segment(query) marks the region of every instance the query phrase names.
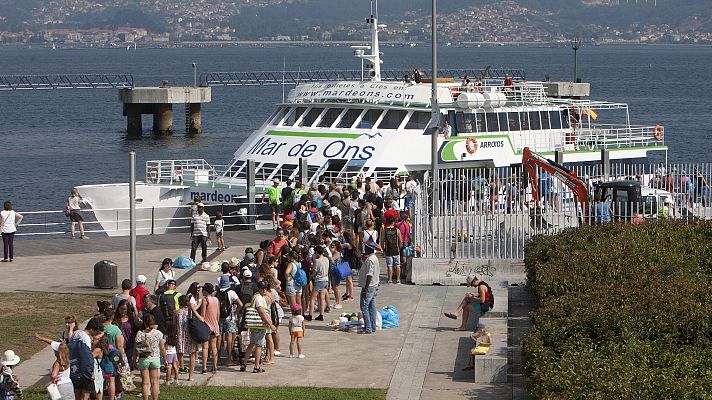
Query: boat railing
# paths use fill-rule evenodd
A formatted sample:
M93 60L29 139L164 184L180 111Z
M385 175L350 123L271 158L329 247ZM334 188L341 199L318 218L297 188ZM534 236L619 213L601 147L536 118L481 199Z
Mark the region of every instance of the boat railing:
M577 144L587 146L590 150L599 149L640 147L659 146L664 146L664 128L657 126L635 126L608 124L593 124L590 126L584 126L576 128L573 133Z
M137 235L151 235L165 231L169 233L186 232L190 229L191 221L191 206L168 206L136 207ZM257 212L262 208L260 202L248 203L206 204L206 211L213 222L216 211L221 211L224 216L226 230L247 230L272 228L271 215ZM64 210L45 210L41 211L22 211L23 221L18 227L16 236L33 239L57 236L66 236L69 232L69 220L66 216ZM89 235L110 236L128 235L130 222L129 215L129 208L109 208L105 209L91 209L82 212L85 232ZM101 221L97 218L97 214L101 217Z
M488 81L475 83L469 87L459 86L451 86L450 90L453 102L455 102L461 93L505 93L508 102L513 102L518 104L523 103L542 103L547 101L546 93L542 82L517 82L510 86L505 85L500 81L495 83Z
M182 160L148 160L146 163L146 173L145 177L147 182L167 184L182 184L186 183L195 184L208 184L214 181L215 178L221 175L218 166L213 166L203 159L184 159ZM224 170L228 166L219 166Z

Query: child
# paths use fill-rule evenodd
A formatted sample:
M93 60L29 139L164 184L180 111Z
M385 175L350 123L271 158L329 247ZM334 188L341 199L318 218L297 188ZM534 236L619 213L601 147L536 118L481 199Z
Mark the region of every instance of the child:
M224 222L222 212L216 212L215 223L214 223L218 245L217 250L224 250L226 249L223 236L224 228Z
M169 385L178 383L178 362L176 344L176 340L171 340L170 336L166 341L166 357L165 361L166 365L166 384Z
M485 355L492 343L492 335L487 329L485 325L481 323L477 325L477 331L470 336L475 342L475 346L469 351L468 358L468 365L464 368L462 368L462 371L469 371L474 369L474 363L476 355ZM479 339L485 337L481 340Z
M15 354L13 350L7 350L0 359L0 366L2 367L0 373L0 399L5 400L11 400L20 399L24 396L19 385L17 376L13 372L11 367L17 365L20 361L20 357Z
M104 381L104 373L101 367L101 363L104 358L108 356L108 340L104 335L93 345L92 354L94 358L94 371L93 375L94 389L94 398L101 399L103 398Z
M304 335L305 326L304 325L304 317L301 313L302 309L300 304L296 303L291 306L292 316L289 320L290 342L290 353L289 358L295 358L294 352L293 350L295 341L297 345L298 355L298 359L303 359L306 357L302 352L302 346L301 342Z

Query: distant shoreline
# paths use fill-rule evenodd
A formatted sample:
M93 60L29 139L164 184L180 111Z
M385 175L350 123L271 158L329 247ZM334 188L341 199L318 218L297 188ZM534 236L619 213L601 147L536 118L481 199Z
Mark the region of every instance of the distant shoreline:
M337 47L359 45L363 45L364 41L199 41L197 42L142 43L136 43L138 49L202 48L237 47L251 47L255 48L264 47L270 48L287 47ZM0 48L52 49L53 44L55 45L57 50L101 49L134 50L134 43L123 43L115 45L96 45L88 43L49 43L0 43ZM517 47L568 48L569 44L565 42L461 42L439 46L443 47L466 48L489 47ZM587 47L615 46L688 47L712 47L712 43L663 43L601 42L585 45ZM430 42L382 42L381 45L385 47L430 47Z

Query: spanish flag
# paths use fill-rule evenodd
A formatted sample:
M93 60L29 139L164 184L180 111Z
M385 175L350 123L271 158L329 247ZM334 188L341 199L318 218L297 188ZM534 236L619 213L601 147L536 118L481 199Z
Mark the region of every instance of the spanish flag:
M598 115L595 110L594 110L591 108L587 108L583 110L583 114L585 114L589 116L592 120L596 120L598 116Z

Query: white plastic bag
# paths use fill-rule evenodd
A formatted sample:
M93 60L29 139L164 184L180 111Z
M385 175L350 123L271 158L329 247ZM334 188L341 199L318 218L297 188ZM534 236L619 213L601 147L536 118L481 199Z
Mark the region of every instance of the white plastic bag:
M382 319L381 314L377 309L376 314L376 330L382 330Z
M49 396L51 400L60 400L62 396L61 395L57 385L53 383L47 386L47 391Z

